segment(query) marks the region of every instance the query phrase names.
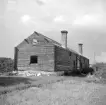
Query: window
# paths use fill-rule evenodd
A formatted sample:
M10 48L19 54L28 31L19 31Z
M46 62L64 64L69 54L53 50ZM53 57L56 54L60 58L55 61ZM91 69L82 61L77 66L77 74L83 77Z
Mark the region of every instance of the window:
M33 39L33 43L32 41L33 45L36 45L38 41L35 39Z
M69 52L69 56L73 55L72 54L72 52Z
M82 62L80 62L80 68L82 68Z
M74 69L76 67L76 63L77 62L73 61Z
M38 56L31 56L30 59L30 64L34 63L38 63Z

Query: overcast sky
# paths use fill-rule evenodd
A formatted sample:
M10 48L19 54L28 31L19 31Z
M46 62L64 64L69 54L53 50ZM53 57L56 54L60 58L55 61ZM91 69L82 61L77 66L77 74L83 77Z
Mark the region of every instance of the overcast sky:
M61 35L60 31L64 29L68 31L68 45L73 49L77 51L78 51L78 43L82 42L84 45L83 44L83 49L84 55L88 57L89 58L91 63L94 62L94 51L96 56L96 61L99 61L106 62L106 10L106 0L0 0L0 57L9 57L13 58L14 54L14 47L20 43L24 38L26 38L35 31L36 31L45 35L59 42L61 42Z

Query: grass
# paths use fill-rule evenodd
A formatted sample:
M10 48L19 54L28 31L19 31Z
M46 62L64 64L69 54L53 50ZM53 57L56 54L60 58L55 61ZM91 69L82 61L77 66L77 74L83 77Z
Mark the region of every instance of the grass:
M106 105L106 101L105 102L106 96L105 97L106 91L105 92L106 85L104 86L103 86L99 84L92 83L88 83L83 81L80 81L80 79L83 80L86 78L80 78L76 77L74 78L69 77L65 77L64 80L64 81L57 82L52 84L45 85L39 88L37 87L31 87L31 88L19 91L13 92L7 95L7 99L5 100L3 100L7 102L10 103L5 105L35 105L35 104L37 105ZM105 104L101 103L102 104L99 104L99 99L102 103L103 101ZM50 77L52 78L52 81L55 78L56 81L56 77ZM49 78L46 78L46 82L48 80ZM97 103L95 104L95 100ZM5 99L5 97L3 98ZM4 103L2 104L4 105ZM44 84L44 81L43 82Z
M72 79L82 80L90 83L91 82L100 83L104 83L105 85L106 81L106 80L99 81L99 82L92 79L86 78L86 77L79 74L74 74L74 73L69 75L63 76L41 76L37 77L39 76L26 77L10 76L1 76L0 79L0 95L5 94L9 92L11 92L17 90L21 90L31 87L40 87L45 84L49 84L54 82L58 82L59 81L69 79L67 80Z
M12 91L16 90L20 90L31 87L40 87L44 84L49 84L55 82L61 81L62 80L67 78L65 77L70 78L70 76L76 77L77 76L81 77L83 76L72 74L74 75L60 76L37 76L27 77L23 77L19 76L21 77L17 76L3 76L3 74L0 78L0 95L5 94Z
M51 76L44 76L40 77L26 77L28 78L22 77L0 77L0 95L5 94L12 91L16 90L20 90L25 89L31 87L40 87L44 84L47 84L55 82L62 80L63 80L63 77L59 76L61 77Z
M86 77L73 74L75 75L61 76L46 76L36 77L36 76L24 78L26 77L23 77L14 76L8 77L10 76L4 77L0 77L0 105L25 105L27 102L27 105L34 105L35 103L41 105L53 105L57 104L66 105L74 105L86 105L86 101L88 101L87 97L85 102L85 96L86 98L89 92L92 93L95 88L96 85L98 90L100 84L97 84L97 85L93 83L94 84L90 83L93 81L94 83L94 80L92 80ZM103 93L105 94L104 91ZM8 102L9 104L6 103ZM84 104L83 103L84 101Z

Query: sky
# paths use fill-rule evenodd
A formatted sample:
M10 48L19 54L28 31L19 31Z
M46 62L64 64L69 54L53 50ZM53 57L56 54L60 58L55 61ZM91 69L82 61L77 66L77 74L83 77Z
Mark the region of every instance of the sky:
M0 57L7 57L14 58L14 47L16 46L22 41L29 36L35 31L39 32L40 33L61 43L61 35L60 31L63 30L67 30L68 32L68 46L73 49L77 51L78 51L78 43L83 43L83 55L89 58L90 59L90 63L97 62L106 62L106 10L106 0L0 0Z

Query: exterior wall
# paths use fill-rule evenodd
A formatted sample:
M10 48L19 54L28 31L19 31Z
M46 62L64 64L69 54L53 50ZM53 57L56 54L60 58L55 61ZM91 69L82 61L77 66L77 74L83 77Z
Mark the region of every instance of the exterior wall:
M77 53L76 58L77 56L77 61L76 65L77 63L76 69L79 70L80 70L81 66L80 68L81 64L80 66L80 57Z
M89 59L86 58L82 56L81 55L80 60L81 68L88 68L89 66Z
M30 70L51 71L63 71L68 70L72 71L77 69L79 66L79 68L89 67L89 60L86 58L77 54L72 51L72 52L68 49L66 49L58 46L60 46L59 44L52 41L39 34L37 34L36 32L30 36L22 42L16 47L15 48L14 60L15 60L14 68L20 70ZM38 57L38 62L33 64L31 63L30 62L30 57L34 55ZM33 43L33 39L37 40L37 42L34 46Z
M29 44L30 45L25 45L25 46L21 48L21 46L18 50L18 58L16 58L17 60L17 66L18 70L23 70L30 69L37 70L50 71L54 71L54 46L52 45L46 44L42 45L38 45L34 46ZM30 56L31 56L34 55L38 56L38 63L34 64L30 64Z
M68 70L72 71L75 67L74 66L74 62L76 65L76 55L68 50L65 49L57 46L55 46L55 70L58 71L63 71ZM70 54L71 52L71 56Z
M80 66L81 70L83 68L85 68L85 64L84 59L81 55L80 57Z
M89 65L89 59L86 59L85 62L85 67L87 67L88 69Z

